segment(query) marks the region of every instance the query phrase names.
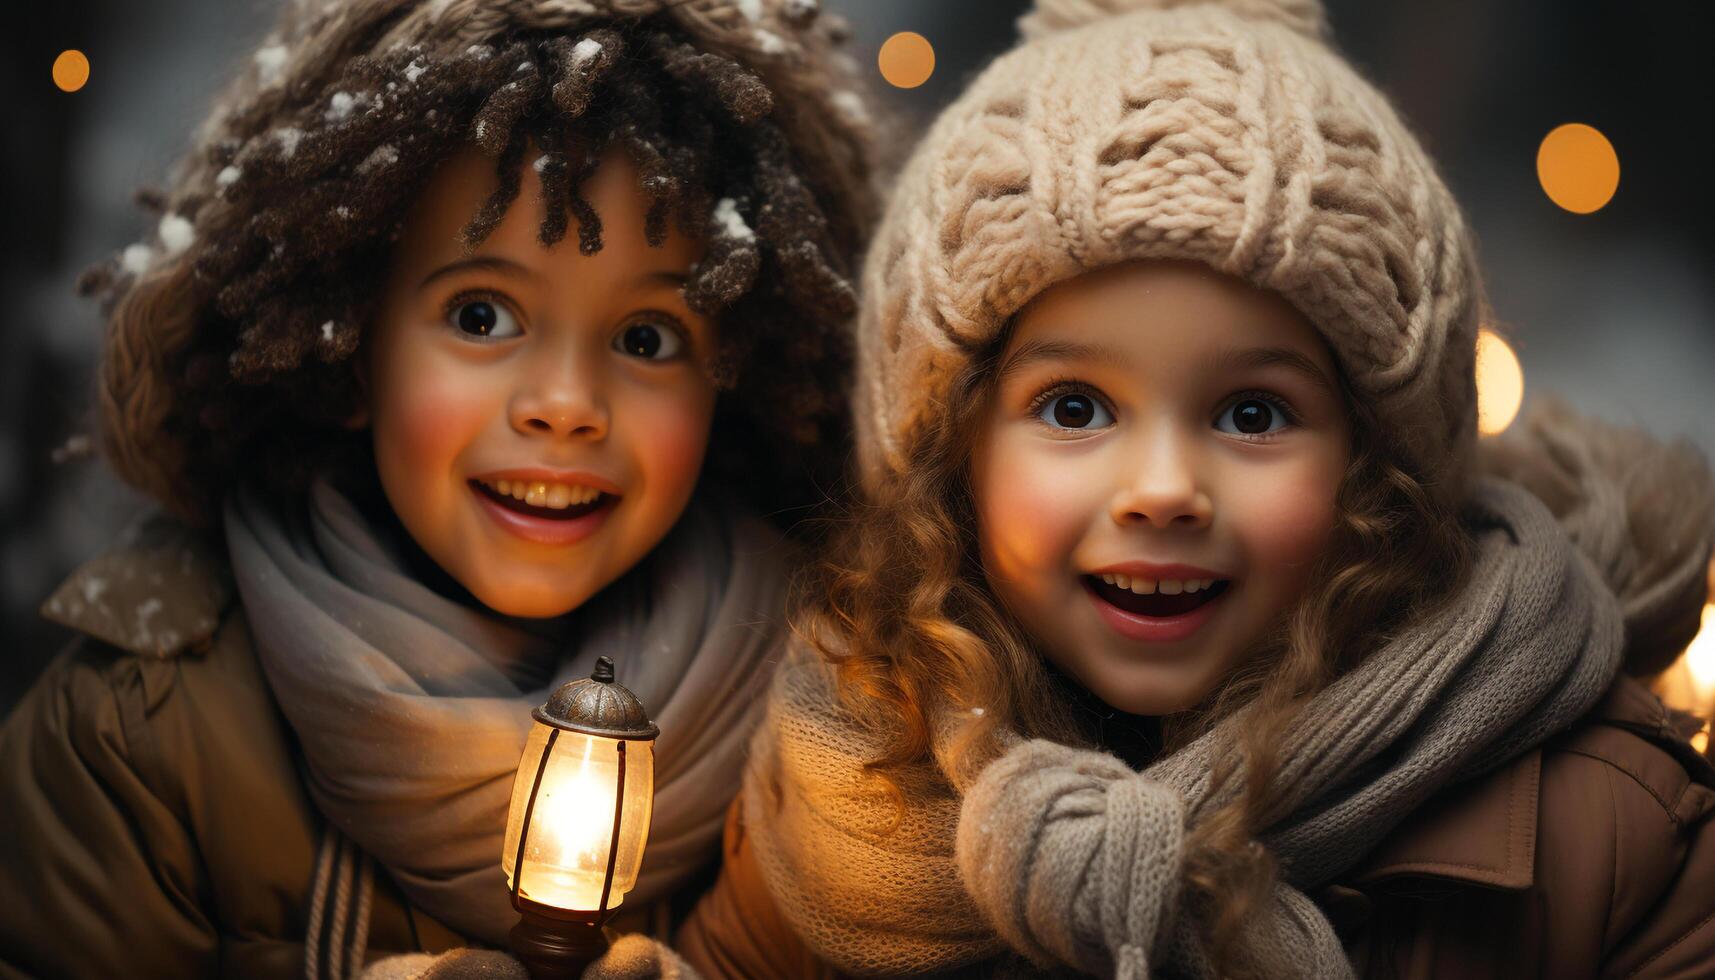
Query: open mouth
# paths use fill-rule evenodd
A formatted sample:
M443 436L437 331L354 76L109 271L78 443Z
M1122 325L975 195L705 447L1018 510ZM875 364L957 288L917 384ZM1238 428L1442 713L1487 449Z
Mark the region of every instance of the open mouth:
M1125 612L1140 616L1164 618L1182 615L1202 607L1225 593L1231 584L1230 580L1213 579L1206 587L1199 582L1194 592L1189 589L1190 583L1172 583L1168 588L1179 587L1177 594L1169 594L1155 587L1153 592L1142 593L1108 580L1114 576L1085 575L1080 577L1085 587L1103 600Z
M503 508L527 516L548 520L570 521L595 512L618 500L617 496L588 487L573 487L563 484L528 483L524 481L499 480L492 483L474 479L469 481L473 489Z

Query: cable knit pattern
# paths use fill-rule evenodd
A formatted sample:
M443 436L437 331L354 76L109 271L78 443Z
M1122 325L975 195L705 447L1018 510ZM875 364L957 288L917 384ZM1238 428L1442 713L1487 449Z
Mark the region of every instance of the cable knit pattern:
M1320 330L1360 395L1375 405L1405 454L1444 499L1456 498L1475 438L1474 344L1482 302L1472 246L1459 210L1425 154L1384 97L1325 45L1322 9L1314 0L1229 0L1223 3L1122 0L1056 0L1042 3L1020 23L1029 40L994 63L943 113L907 164L868 258L859 333L860 383L856 413L866 480L877 481L902 468L957 372L1030 299L1055 283L1099 267L1136 259L1191 259L1282 294Z

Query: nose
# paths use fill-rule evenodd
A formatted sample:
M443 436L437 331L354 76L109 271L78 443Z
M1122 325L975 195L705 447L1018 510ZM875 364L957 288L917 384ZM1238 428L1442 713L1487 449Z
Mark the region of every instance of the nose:
M508 406L510 424L520 434L598 441L606 437L611 420L603 383L590 360L559 352L543 350L535 369L522 379Z
M1168 437L1153 439L1150 446L1136 453L1112 502L1111 517L1120 526L1151 525L1163 529L1171 527L1202 528L1209 526L1213 516L1213 502L1202 481L1194 452L1180 441Z

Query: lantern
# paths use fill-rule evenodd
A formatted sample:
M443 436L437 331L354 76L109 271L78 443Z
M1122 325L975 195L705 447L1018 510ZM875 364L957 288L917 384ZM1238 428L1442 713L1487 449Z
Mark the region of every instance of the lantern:
M634 694L614 681L612 660L600 657L590 677L566 683L532 713L534 720L515 781L501 862L520 921L510 934L514 953L535 978L580 976L584 965L603 954L608 944L602 928L637 880L651 816L653 788L653 742L659 732Z

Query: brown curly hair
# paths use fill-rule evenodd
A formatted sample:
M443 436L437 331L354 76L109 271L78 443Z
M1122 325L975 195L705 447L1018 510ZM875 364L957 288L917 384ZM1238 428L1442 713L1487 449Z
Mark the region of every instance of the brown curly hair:
M719 398L706 471L787 524L824 500L847 455L849 350L844 327L856 306L850 281L872 213L870 135L839 66L844 26L804 2L785 5L771 34L726 0L611 0L574 4L533 0L455 0L439 5L387 0L342 0L338 3L289 5L281 26L218 105L170 191L139 195L162 215L158 246L137 246L85 274L83 290L102 296L110 324L99 390L101 448L120 475L191 522L209 523L233 482L248 478L292 487L331 467L360 464L368 450L343 423L360 405L353 368L399 228L422 187L445 160L471 144L494 159L500 185L463 230L464 244L474 248L498 225L518 194L524 155L534 145L546 203L539 239L548 246L574 232L585 255L602 248L601 220L578 190L609 148L622 148L637 168L649 243L660 244L670 221L707 244L684 292L693 309L720 317ZM710 214L720 198L731 198L755 235L710 234Z
M906 471L853 502L837 522L825 559L801 579L795 632L837 668L841 702L859 718L888 718L890 749L868 765L901 804L918 781L933 776L934 715L946 709L971 719L961 728L950 763L971 772L999 752L1003 730L1085 746L1101 744L1094 716L1043 660L1032 641L988 586L978 551L968 466L1007 334L1004 330L956 379L945 410L911 451ZM1391 631L1449 601L1470 572L1472 543L1453 513L1389 452L1377 421L1342 376L1338 381L1352 427L1352 455L1337 495L1335 527L1304 597L1204 703L1180 715L1155 720L1152 750L1163 755L1185 746L1243 705L1253 704L1253 722L1216 756L1215 786L1242 779L1238 796L1190 829L1185 846L1186 902L1214 912L1198 917L1222 976L1246 976L1235 941L1246 918L1269 901L1276 868L1271 854L1252 842L1281 815L1282 795L1273 784L1276 746L1307 700L1386 641Z

